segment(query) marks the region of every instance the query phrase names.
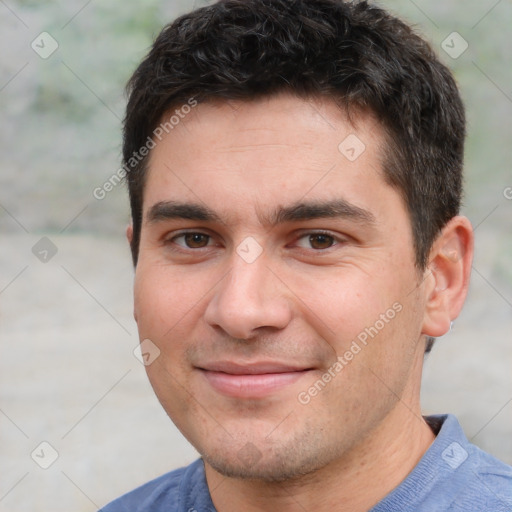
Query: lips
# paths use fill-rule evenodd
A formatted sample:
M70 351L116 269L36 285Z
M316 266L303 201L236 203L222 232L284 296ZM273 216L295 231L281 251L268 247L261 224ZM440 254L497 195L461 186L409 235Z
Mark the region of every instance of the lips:
M255 362L243 364L233 362L223 361L211 363L198 368L212 388L223 395L239 398L263 398L276 393L300 379L312 369L302 366L296 366L275 362Z

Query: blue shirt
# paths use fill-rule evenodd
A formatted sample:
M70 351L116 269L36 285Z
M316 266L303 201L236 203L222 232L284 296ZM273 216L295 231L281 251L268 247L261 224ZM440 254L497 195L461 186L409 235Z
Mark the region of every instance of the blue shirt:
M438 433L433 443L410 474L380 502L369 512L512 512L512 468L471 444L466 438L456 418L451 415L426 417L433 430ZM203 462L199 459L187 467L170 472L132 491L104 507L100 512L216 512L210 496L206 481Z

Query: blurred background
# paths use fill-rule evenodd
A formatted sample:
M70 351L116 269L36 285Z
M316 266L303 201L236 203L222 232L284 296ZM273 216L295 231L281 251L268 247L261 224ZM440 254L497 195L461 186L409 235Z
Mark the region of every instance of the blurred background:
M130 216L124 185L115 186L102 200L92 194L120 168L120 122L124 114L123 86L165 22L208 2L187 0L131 2L0 0L0 161L0 345L0 512L93 511L119 495L167 471L191 462L198 456L166 416L153 395L142 365L133 353L139 339L131 313L133 272L124 232ZM438 340L425 366L423 393L424 413L455 413L472 442L512 464L512 298L512 66L510 61L512 6L509 0L388 0L379 3L414 24L456 74L467 106L469 125L466 158L466 195L464 211L476 228L476 255L469 299L452 332Z

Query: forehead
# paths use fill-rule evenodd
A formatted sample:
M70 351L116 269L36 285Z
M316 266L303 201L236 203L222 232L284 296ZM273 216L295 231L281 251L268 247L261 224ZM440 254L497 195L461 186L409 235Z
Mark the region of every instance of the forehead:
M348 119L346 114L333 100L318 98L307 100L284 94L255 101L219 101L199 104L180 119L168 133L164 133L151 151L144 195L144 211L157 202L172 200L204 202L217 210L229 210L235 207L245 211L257 209L263 215L266 209L275 210L275 206L296 203L301 199L316 200L332 200L342 198L362 207L369 207L377 196L388 195L388 199L400 201L400 197L384 180L381 164L385 137L383 129L371 115L360 113ZM244 202L236 201L243 196Z

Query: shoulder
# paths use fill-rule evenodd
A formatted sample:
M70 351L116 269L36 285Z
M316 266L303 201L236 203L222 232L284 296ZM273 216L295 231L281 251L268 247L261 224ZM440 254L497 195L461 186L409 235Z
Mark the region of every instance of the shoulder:
M448 415L445 420L439 436L439 449L440 453L437 470L444 476L436 487L447 498L450 505L447 509L451 512L485 511L500 512L512 512L512 467L487 453L468 441L455 417Z
M454 511L465 510L475 510L499 512L508 512L512 511L512 467L499 460L475 446L471 444L469 444L465 486L466 490L460 493L460 501Z
M99 510L99 512L144 512L148 511L155 512L176 512L181 510L180 502L182 498L183 491L187 492L187 488L191 488L203 485L203 467L202 460L200 458L189 466L177 469L148 482L115 500Z
M456 418L451 415L439 415L425 418L436 435L434 441L417 465L404 481L371 510L374 512L392 512L413 510L419 512L512 512L512 468L474 445L468 440Z

